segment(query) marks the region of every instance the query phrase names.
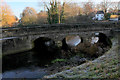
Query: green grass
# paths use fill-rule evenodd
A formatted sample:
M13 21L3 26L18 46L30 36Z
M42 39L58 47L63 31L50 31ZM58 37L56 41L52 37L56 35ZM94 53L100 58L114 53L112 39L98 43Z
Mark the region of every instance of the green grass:
M67 60L65 59L56 59L50 62L52 63L61 62L65 62Z

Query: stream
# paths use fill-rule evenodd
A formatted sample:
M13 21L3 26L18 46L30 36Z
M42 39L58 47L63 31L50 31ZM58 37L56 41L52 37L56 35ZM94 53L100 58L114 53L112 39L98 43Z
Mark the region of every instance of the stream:
M9 55L3 57L3 71L2 78L41 78L46 75L47 75L47 72L45 66L43 66L44 64L42 66L42 63L43 63L47 64L45 60L37 59L33 57L32 57L34 53L33 51L28 51L26 52L20 53ZM41 65L38 66L38 64L41 64Z
M65 69L66 67L66 69L74 66L80 65L80 64L85 62L85 58L83 58L82 57L82 60L80 56L75 56L69 59L65 59L68 61L64 62L61 62L51 63L52 60L56 60L55 59L47 58L47 59L43 57L42 58L38 56L36 56L34 55L34 51L26 51L28 52L19 53L3 56L3 67L2 67L3 69L2 78L42 78L46 75L51 75L49 74L59 72Z
M28 67L23 67L13 70L7 71L2 74L2 78L41 78L46 75L47 75L47 73L44 68L43 68L32 66Z

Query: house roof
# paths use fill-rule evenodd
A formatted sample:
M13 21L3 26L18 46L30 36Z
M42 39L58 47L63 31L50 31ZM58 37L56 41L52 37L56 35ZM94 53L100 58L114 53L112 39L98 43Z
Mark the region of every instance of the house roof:
M104 12L102 11L97 11L96 15L97 14L104 14Z

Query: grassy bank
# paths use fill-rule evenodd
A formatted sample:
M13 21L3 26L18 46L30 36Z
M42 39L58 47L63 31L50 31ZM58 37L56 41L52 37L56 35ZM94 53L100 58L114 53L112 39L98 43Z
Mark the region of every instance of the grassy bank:
M118 46L118 40L116 39L111 40L113 41L113 45L111 49L102 56L92 61L89 61L79 66L71 68L71 69L60 72L52 75L46 76L43 77L45 78L118 78L120 77L119 73L118 75L120 69L119 66L119 62L118 58L119 56L118 51L120 48L119 44Z

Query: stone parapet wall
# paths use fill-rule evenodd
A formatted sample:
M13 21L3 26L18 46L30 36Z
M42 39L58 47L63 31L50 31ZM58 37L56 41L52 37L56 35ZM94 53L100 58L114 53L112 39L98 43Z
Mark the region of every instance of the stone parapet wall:
M7 29L7 28L5 29L4 27L3 31L2 36L3 34L3 39L0 40L1 41L0 44L2 44L2 51L3 55L11 54L15 53L24 52L24 51L32 49L34 47L33 44L34 40L35 40L40 37L46 37L50 38L56 42L58 41L62 41L65 36L72 35L77 35L81 37L86 38L91 37L93 33L97 32L101 32L107 35L108 36L112 35L111 34L111 30L117 27L118 27L119 24L115 24L111 23L112 24L100 24L102 25L97 24L93 24L85 25L87 24L82 25L84 24L79 25L77 24L75 25L71 24L67 25L63 24L59 25L55 26L57 25L51 25L46 27L44 26L42 27L38 26L40 27L24 28L11 28Z

